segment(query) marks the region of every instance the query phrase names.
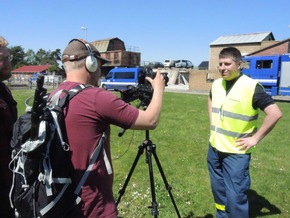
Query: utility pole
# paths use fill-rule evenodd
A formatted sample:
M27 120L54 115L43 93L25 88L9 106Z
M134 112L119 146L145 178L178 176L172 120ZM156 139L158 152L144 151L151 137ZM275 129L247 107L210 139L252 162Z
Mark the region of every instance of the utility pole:
M87 42L87 32L88 28L86 27L80 27L82 28L80 29L85 31L85 39Z

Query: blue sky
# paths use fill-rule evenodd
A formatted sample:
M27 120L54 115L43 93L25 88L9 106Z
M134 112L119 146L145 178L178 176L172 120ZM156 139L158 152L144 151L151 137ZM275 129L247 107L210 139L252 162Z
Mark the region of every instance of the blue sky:
M52 51L58 48L62 51L70 40L74 38L87 38L89 42L106 38L117 37L123 41L126 46L139 49L142 61L158 61L162 62L166 59L187 59L192 61L195 66L199 65L201 61L207 61L209 57L209 44L221 36L228 35L261 32L272 32L276 40L283 40L290 37L290 0L284 0L271 1L265 0L164 0L84 0L80 1L72 0L1 0L1 17L0 34L10 42L9 46L22 46L26 52L29 48L36 52L41 48ZM87 31L80 28L86 27Z

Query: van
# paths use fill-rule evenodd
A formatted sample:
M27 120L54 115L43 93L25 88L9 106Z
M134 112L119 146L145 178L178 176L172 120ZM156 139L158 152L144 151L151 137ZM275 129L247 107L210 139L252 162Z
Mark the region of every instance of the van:
M133 87L137 87L138 85L138 79L141 75L143 72L143 68L135 67L137 68L115 68L111 70L110 71L101 82L101 87L106 90L113 90L117 91L129 89Z
M187 60L176 60L175 63L175 67L178 68L193 68L193 65L191 61Z
M175 66L175 61L173 60L166 59L163 64L164 66L165 67L166 67L170 68Z

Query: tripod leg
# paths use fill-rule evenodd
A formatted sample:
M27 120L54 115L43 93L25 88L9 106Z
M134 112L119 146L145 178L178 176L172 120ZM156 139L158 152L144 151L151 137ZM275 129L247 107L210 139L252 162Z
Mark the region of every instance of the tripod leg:
M153 144L152 149L152 153L156 162L157 165L160 173L164 182L166 188L170 196L172 202L174 206L176 212L178 216L178 218L180 218L181 217L178 209L176 205L175 201L171 192L172 187L168 183L165 175L160 162L156 153L156 146L157 145Z
M131 177L136 166L141 155L143 154L144 150L144 144L141 144L139 147L138 152L134 161L132 165L128 175L123 186L119 191L119 196L117 201L116 203L117 207L121 199L125 192L127 186Z
M148 143L146 151L146 161L148 165L150 181L151 190L152 202L152 206L147 207L150 208L151 208L151 212L152 214L155 218L158 217L158 205L156 201L155 185L154 180L153 170L152 161L152 145L151 141L145 141Z

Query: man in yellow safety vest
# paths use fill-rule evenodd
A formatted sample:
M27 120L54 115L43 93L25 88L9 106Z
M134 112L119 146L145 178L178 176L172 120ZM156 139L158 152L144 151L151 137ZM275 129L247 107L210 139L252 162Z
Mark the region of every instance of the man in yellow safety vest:
M208 168L210 176L212 192L214 197L216 208L216 217L219 218L225 217L230 218L248 218L249 216L247 193L250 188L250 179L249 168L251 153L259 142L271 131L282 115L281 111L275 103L271 96L267 94L262 86L256 81L242 74L241 70L242 58L240 51L233 47L229 47L222 50L219 55L219 64L218 68L222 78L217 79L213 83L208 100L208 107L210 122L210 133L209 146L207 158ZM266 115L261 127L257 129L258 109L262 110Z

